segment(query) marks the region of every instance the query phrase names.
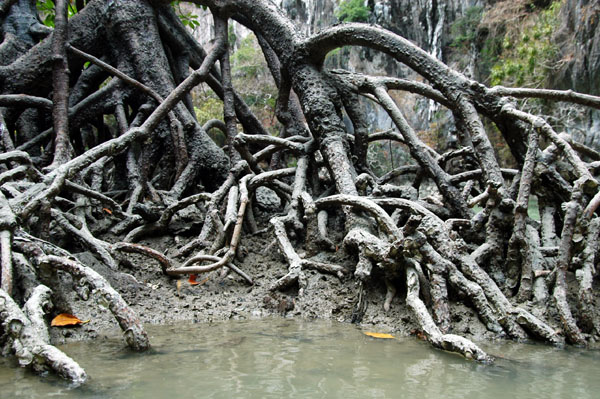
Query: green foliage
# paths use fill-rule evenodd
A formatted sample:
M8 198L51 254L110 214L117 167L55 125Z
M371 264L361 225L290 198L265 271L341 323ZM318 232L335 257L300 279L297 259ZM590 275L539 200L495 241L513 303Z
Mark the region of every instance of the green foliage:
M479 52L479 57L478 62L480 70L489 72L493 66L497 63L499 57L502 52L503 35L495 35L487 38L483 42L483 44Z
M232 69L232 74L237 77L240 76L256 76L262 68L266 67L266 64L263 65L264 62L261 51L257 44L256 39L254 35L247 35L241 42L239 47L231 57Z
M194 107L195 112L198 122L202 125L212 119L223 119L223 105L221 101L215 97L209 96L202 96L197 102L201 105Z
M193 29L194 29L201 25L198 19L198 16L192 13L178 13L178 16L183 24L183 25Z
M450 27L451 35L453 39L450 45L457 48L464 49L468 49L472 43L476 40L477 36L478 27L483 15L483 7L478 6L474 6L466 9L464 16L458 18Z
M38 10L43 24L50 27L54 27L55 15L55 4L53 0L39 0L35 3ZM78 11L74 1L70 1L68 5L68 17L75 15Z
M505 36L502 42L502 52L497 62L492 67L490 71L490 85L497 85L502 84L512 86L538 86L543 85L555 63L559 48L553 40L553 34L559 26L558 12L561 6L561 1L554 1L549 7L538 14L534 24L520 31L520 35L515 37Z
M362 0L342 0L340 4L339 3L339 8L335 14L339 21L344 22L367 22L371 12L370 8L363 3L366 3Z
M200 26L199 16L191 12L184 12L180 6L181 1L173 1L171 4L176 13L180 19L183 25L188 27L193 30L199 26ZM208 8L205 6L196 5L197 8L201 8L205 10Z
M234 27L231 23L228 27L228 44L230 49L232 50L234 49L237 42L237 36L235 33Z
M37 1L36 5L40 15L43 24L50 27L54 27L55 13L55 6L53 0L46 0L42 1Z
M51 0L38 0L36 4L38 11L42 12L51 13L49 12L54 13L55 3Z
M209 94L203 93L194 99L194 109L198 122L202 125L212 119L223 119L223 103L216 96ZM207 132L212 139L220 146L225 145L225 136L219 129L211 129L211 131Z
M267 65L257 40L252 33L241 40L238 47L231 57L231 63L233 86L263 123L266 127L273 127L273 116L276 105L276 100L278 94Z

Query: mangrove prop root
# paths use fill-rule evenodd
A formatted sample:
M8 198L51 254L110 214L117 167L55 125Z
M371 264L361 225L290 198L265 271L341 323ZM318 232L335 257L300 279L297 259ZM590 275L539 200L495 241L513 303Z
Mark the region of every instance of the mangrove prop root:
M117 253L135 253L157 260L164 274L173 276L231 269L251 285L256 281L233 263L241 257L242 240L268 225L287 263L287 273L270 287L279 290L297 283L300 295L307 295L307 268L341 277L351 273L358 282L358 306L352 317L357 321L364 313L369 279L383 278L387 288L382 307L389 310L397 289L393 282L406 275L407 305L431 344L484 362L490 358L469 341L451 334L450 293L458 291L492 333L521 340L534 337L559 346L564 340L582 346L600 330L593 286L599 230L600 191L596 177L600 169L600 152L556 131L547 118L529 113L527 104L517 105L511 98L538 98L600 109L600 97L570 91L495 87L490 88L462 74L404 38L376 25L348 23L327 27L314 34L300 35L291 21L268 0L194 0L214 14L214 37L204 49L187 30L166 1L111 2L88 0L73 18L67 18L67 1L56 2L56 26L53 33L36 23L2 37L0 75L0 279L5 305L13 316L16 335L9 335L26 362L32 343L20 333L35 330L44 343L42 300L20 311L11 295L47 298L48 292L36 286L44 267L51 266L88 281L89 289L114 313L132 349L148 349L148 339L137 317L101 276L75 260L58 243L73 250L90 249L109 269L118 270ZM233 18L255 33L277 86L278 98L271 125L280 129L279 136L272 136L238 94L231 72L228 28ZM440 153L423 141L390 92L404 91L446 108L458 135L458 146ZM359 46L384 55L419 75L415 80L328 70L324 60L329 52L346 46ZM385 139L405 145L411 160L377 177L368 162L369 144ZM175 231L188 216L203 218L188 224L186 230L201 229L188 244L166 253L135 243L150 235ZM224 120L211 120L202 126L194 114L191 91L203 82L224 102ZM36 17L21 1L0 1L0 32L12 32L12 19ZM395 126L387 131L370 133L361 97L380 106ZM501 134L515 161L515 169L503 169L486 132L487 121ZM322 253L341 248L354 257L350 268L322 261ZM262 186L274 191L282 206L266 211L256 193ZM532 221L527 214L530 198L538 197L541 222ZM221 149L206 132L215 127L224 133L226 145ZM52 364L53 348L44 345L46 363ZM74 380L84 379L79 371L63 372ZM575 270L576 293L567 283ZM555 310L562 330L552 325ZM555 307L547 304L551 292Z
M413 266L409 266L406 270L407 295L406 300L407 304L420 327L423 331L428 341L434 346L442 349L459 353L469 359L473 359L482 362L491 362L492 358L488 355L476 345L467 339L453 334L442 334L442 333L432 319L425 305L419 297L419 281L417 271Z
M150 343L147 335L138 317L131 309L118 293L113 289L103 277L93 270L76 261L52 255L42 256L39 260L40 265L48 265L54 268L65 271L77 279L85 278L85 280L90 286L92 294L100 305L107 307L114 315L119 325L124 332L125 339L129 347L137 351L144 351L150 348Z
M49 300L51 292L49 288L40 285L34 291L22 310L4 290L0 288L0 314L2 326L8 337L8 345L17 358L21 367L30 367L38 372L52 370L61 376L78 384L85 382L87 376L85 372L75 361L53 346L49 344L48 330L43 317L45 308Z

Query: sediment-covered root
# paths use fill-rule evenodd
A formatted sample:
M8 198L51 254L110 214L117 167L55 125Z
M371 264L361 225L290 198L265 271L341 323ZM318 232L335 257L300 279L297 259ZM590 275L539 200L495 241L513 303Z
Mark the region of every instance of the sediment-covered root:
M553 296L565 333L568 339L572 344L581 345L585 344L585 340L572 314L567 298L567 293L568 289L566 279L566 273L570 263L573 252L573 236L575 231L576 221L581 209L580 203L581 197L581 192L574 192L571 200L565 206L566 209L559 248L559 254L554 272L555 272Z
M435 347L446 350L459 353L469 359L473 359L482 362L490 362L494 360L475 344L466 338L451 334L443 334L434 322L429 313L424 303L419 297L420 286L417 272L414 265L406 267L406 273L407 295L406 300L407 304L420 327L423 331L428 341Z
M125 340L130 348L137 351L143 351L150 348L150 342L140 320L118 293L114 290L102 276L90 268L85 266L77 261L52 255L47 255L41 257L38 261L41 267L47 266L61 270L71 274L75 278L79 280L83 279L88 288L89 292L99 305L108 308L115 317L124 334Z
M55 347L49 344L49 336L43 315L49 310L51 290L41 284L34 291L22 310L4 290L0 288L0 314L2 327L7 338L5 349L9 349L17 358L21 367L30 367L37 372L53 371L65 378L79 384L83 383L87 378L85 371L73 360Z
M0 248L1 288L10 295L12 295L13 287L13 276L12 253L12 237L14 228L17 226L17 221L6 198L2 192L0 192Z
M112 251L115 251L129 253L135 253L144 255L154 259L160 264L163 274L173 267L172 262L170 259L160 252L146 246L138 244L134 244L126 242L120 242L112 245Z
M270 287L272 291L285 289L293 284L298 284L299 288L299 295L303 294L306 287L306 276L302 269L313 269L324 273L333 274L340 278L346 273L346 269L337 265L303 259L298 255L288 237L285 227L285 217L280 218L271 218L271 224L273 225L275 234L280 250L285 257L289 265L287 273L282 277L273 283Z
M69 214L63 214L62 212L52 209L51 211L51 215L61 228L66 232L82 242L101 258L101 259L111 270L117 270L117 266L116 262L109 251L110 245L103 241L96 238L89 230L84 218L79 218ZM79 227L74 226L78 223Z
M596 269L595 265L596 251L600 234L600 218L597 217L589 222L587 235L586 246L583 250L582 259L582 265L580 269L576 270L576 277L579 283L578 298L578 311L580 323L585 332L590 333L595 331L600 334L600 321L594 308L593 279Z
M202 249L210 246L210 237L217 228L219 216L219 209L223 200L228 194L232 187L236 186L238 179L246 172L248 172L248 165L244 160L236 164L231 170L225 182L214 192L211 195L202 229L198 237L176 251L174 257L178 258L186 256L196 249Z
M419 258L425 260L429 271L430 291L433 280L433 288L434 313L444 329L448 327L447 297L445 285L445 279L456 289L467 294L472 301L480 316L490 331L500 333L504 330L507 334L518 339L528 339L524 328L535 336L554 344L561 344L562 340L553 329L526 310L512 305L490 277L474 260L470 254L464 253L460 243L455 243L446 224L434 214L415 202L402 199L353 199L349 197L333 196L333 197L317 201L321 204L335 202L348 205L358 206L362 209L368 210L378 219L383 232L398 232L391 237L402 237L394 243L386 243L386 239L378 238L362 229L354 229L346 235L345 242L359 249L356 273L361 273L362 279L370 275L371 260L385 269L398 268L393 259L401 253L409 259L417 254ZM402 233L394 226L388 226L383 222L390 220L386 212L375 204L403 209L414 215L407 220Z
M298 164L296 169L291 201L286 215L272 218L270 222L274 228L275 232L275 236L281 252L287 260L289 264L288 273L272 284L270 290L279 290L287 287L294 283L298 283L300 289L299 293L302 294L306 285L306 277L303 271L303 267L310 267L328 273L334 273L340 277L346 271L341 267L336 265L326 264L319 262L311 262L303 259L298 255L290 241L286 228L288 226L295 229L299 229L303 228L301 209L303 203L306 215L309 219L308 223L313 225L311 231L307 238L318 236L321 243L327 243L320 234L315 231L315 219L316 205L309 194L305 192L309 160L308 156L301 156L298 160ZM319 242L314 242L308 245L310 251L314 251L314 245L319 245ZM303 149L305 153L310 151L310 145L308 142Z

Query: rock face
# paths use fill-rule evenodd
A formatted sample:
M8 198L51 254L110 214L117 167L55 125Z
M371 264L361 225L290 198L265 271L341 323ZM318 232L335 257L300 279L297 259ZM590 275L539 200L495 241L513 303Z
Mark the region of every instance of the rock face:
M468 8L476 6L484 7L491 1L472 0L367 0L363 3L371 9L370 23L374 23L382 26L417 43L420 47L430 50L431 42L436 25L441 21L444 28L450 24L458 17L462 16ZM295 21L301 24L303 33L308 34L316 32L321 28L339 22L335 16L339 1L333 0L277 0L276 3Z
M380 25L414 42L422 48L447 62L451 62L443 52L443 46L450 42L450 26L458 19L464 16L469 9L475 7L487 8L508 0L365 0L364 4L372 10L368 22ZM600 93L600 31L599 27L600 15L600 0L565 0L561 10L561 30L556 34L564 64L553 80L556 86L594 94ZM299 25L304 34L313 34L322 28L338 22L335 13L339 6L337 0L276 0L275 2ZM543 8L550 5L551 0L518 0L532 7ZM377 67L389 73L394 71L394 64L381 61ZM350 56L348 68L353 69L361 69L360 65L354 65Z
M476 48L472 48L472 54L465 54L460 51L452 51L452 25L467 15L468 11L476 7L487 10L493 7L502 8L507 2L512 2L533 12L547 8L553 0L364 0L363 5L370 9L369 23L380 25L408 39L451 66L481 81L486 81L486 72L475 65L480 58ZM560 51L561 67L551 73L549 85L556 88L577 90L585 93L600 94L600 0L564 0L560 12L560 27L555 36ZM348 48L330 54L327 61L328 68L341 68L370 74L395 76L405 78L413 77L412 71L386 56L368 49ZM339 22L336 15L341 0L273 0L297 25L300 32L308 36ZM438 137L443 141L448 135L444 126L445 121L450 119L451 115L437 112L428 101L402 93L397 99L411 124L417 130L431 130L433 121L439 130ZM578 116L569 131L578 140L600 149L600 136L593 133L600 130L600 113L588 111ZM365 102L370 130L385 130L393 125L387 114L369 102ZM197 33L198 38L211 37L212 19L206 11L194 9L205 17ZM249 32L234 23L232 32L240 39ZM465 58L471 59L466 66ZM436 112L436 120L431 119Z
M600 0L566 0L565 4L561 10L562 22L561 30L558 35L559 43L564 44L561 48L562 57L565 62L563 67L556 76L556 84L565 89L570 88L575 90L592 94L600 95L600 32L599 28Z
M273 1L280 6L292 20L298 23L302 32L307 35L317 32L323 27L329 26L337 21L334 14L337 7L337 2L333 0L278 0Z
M443 48L449 34L449 27L455 19L463 15L468 8L476 6L485 6L488 2L476 0L369 0L362 3L370 9L369 23L380 25L412 41L440 59L444 59ZM344 49L330 56L327 61L330 68L342 68L358 72L377 75L383 74L405 78L414 77L414 72L387 56L368 49ZM276 3L300 26L300 30L306 35L313 34L323 28L339 22L336 16L339 0L277 0ZM417 130L428 130L431 116L436 110L430 103L416 96L403 94L402 107L412 126ZM369 102L365 102L368 123L372 130L387 130L393 125L388 115L380 108Z
M561 50L561 57L563 64L553 77L552 86L564 89L571 89L589 94L600 95L600 0L566 0L561 10L561 28L557 35L557 41ZM600 149L600 111L587 111L584 117L576 121L576 125L571 134L578 140L595 149Z
M480 7L484 10L494 7L503 7L501 3L514 0L365 0L363 4L370 9L369 23L378 24L410 40L453 67L462 68L456 57L465 57L465 54L453 54L447 51L452 40L451 29L452 24L466 15L469 9ZM600 0L565 0L560 11L561 28L556 32L556 42L560 50L561 67L550 75L550 86L563 89L571 89L592 94L600 94ZM304 34L312 34L324 27L338 22L335 15L339 1L335 0L276 0L277 4L297 23ZM387 57L369 50L351 49L341 51L329 59L330 67L338 67L371 74L382 74L410 78L412 72ZM575 139L600 149L600 134L593 133L600 131L600 112L587 111L577 117L569 131ZM429 130L432 114L437 111L429 103L403 94L402 101L407 117L416 130ZM366 104L370 129L388 129L391 125L389 117L376 106ZM549 7L553 0L515 0L531 12ZM480 56L475 53L471 64L465 67L463 62L463 72L485 82L486 76L478 76L479 72L473 64ZM449 115L442 116L438 113L436 122L442 126ZM442 127L441 140L445 137Z
M364 0L364 5L370 9L369 23L380 25L412 41L430 53L435 54L445 62L452 63L444 49L452 40L450 26L459 19L465 16L468 10L474 7L489 8L511 0ZM561 27L556 36L556 41L559 45L563 63L561 68L552 76L552 86L594 94L600 93L600 0L564 0L560 13ZM335 14L339 7L340 0L273 0L297 25L302 34L309 35L339 22ZM338 63L340 67L372 73L380 71L405 77L409 71L403 71L396 63L378 55L363 51L354 51ZM201 40L212 36L212 19L208 12L192 5L181 5L186 12L193 12L200 15L200 25L195 28L197 37ZM552 0L513 0L538 9L548 7ZM238 39L248 34L247 30L236 24L231 27Z

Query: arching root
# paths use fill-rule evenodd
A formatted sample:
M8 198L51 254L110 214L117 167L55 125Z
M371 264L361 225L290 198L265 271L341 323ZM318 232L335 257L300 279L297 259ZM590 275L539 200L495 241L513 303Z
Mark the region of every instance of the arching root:
M443 334L436 325L430 315L425 305L419 297L420 286L417 272L413 265L406 268L407 295L406 301L414 316L424 333L427 339L434 347L458 353L464 356L468 359L473 359L482 362L490 362L494 360L476 345L466 338L451 334Z
M84 279L88 286L91 294L99 305L104 306L112 312L124 333L125 340L130 348L137 351L144 351L150 348L150 343L147 335L138 317L131 309L118 293L113 289L103 277L93 270L81 264L80 262L52 255L40 257L39 261L41 268L45 265L67 272L77 279Z

